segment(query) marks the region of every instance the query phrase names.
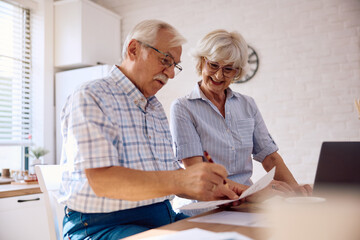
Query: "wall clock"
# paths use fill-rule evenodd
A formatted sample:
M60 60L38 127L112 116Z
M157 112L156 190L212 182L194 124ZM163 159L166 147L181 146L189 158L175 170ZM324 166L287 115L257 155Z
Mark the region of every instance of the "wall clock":
M248 46L248 63L250 68L249 69L248 73L240 79L235 80L235 83L243 83L248 81L254 77L259 67L259 58L255 50L250 46Z

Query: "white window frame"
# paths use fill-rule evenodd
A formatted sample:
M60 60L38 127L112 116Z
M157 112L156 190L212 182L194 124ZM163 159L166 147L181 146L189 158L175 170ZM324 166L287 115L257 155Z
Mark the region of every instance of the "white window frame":
M0 1L0 10L3 17L0 20L0 28L4 35L0 39L0 146L17 146L21 147L22 151L21 165L22 169L27 168L27 156L28 148L31 144L32 128L32 82L31 59L32 61L31 50L30 9L21 6L16 2L4 1Z

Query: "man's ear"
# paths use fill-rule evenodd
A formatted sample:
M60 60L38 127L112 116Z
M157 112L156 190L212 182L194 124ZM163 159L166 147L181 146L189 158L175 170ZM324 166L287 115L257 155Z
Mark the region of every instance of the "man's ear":
M133 39L129 42L128 46L127 51L128 58L131 60L133 60L139 56L140 48L141 47L138 41L134 39Z

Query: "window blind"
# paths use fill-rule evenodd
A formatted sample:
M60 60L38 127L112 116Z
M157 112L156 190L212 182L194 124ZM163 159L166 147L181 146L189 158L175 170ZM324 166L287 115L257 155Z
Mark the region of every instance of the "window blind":
M30 26L30 11L19 6L0 0L0 145L13 145L28 146L31 142L31 131L32 127L31 114L31 49Z

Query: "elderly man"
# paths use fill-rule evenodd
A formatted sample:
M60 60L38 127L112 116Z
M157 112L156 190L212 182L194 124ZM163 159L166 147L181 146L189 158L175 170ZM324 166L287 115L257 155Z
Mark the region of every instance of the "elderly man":
M120 66L114 66L106 78L87 83L75 91L68 99L62 113L62 133L64 138L62 164L64 169L62 187L62 202L66 205L63 226L64 239L118 239L179 220L187 216L174 212L169 201L175 195L198 200L236 199L241 189L229 188L223 183L228 174L224 167L216 164L200 163L186 169L181 169L173 155L171 135L163 108L154 95L172 78L182 69L179 64L182 51L181 45L186 41L170 24L156 20L147 20L138 24L128 36L123 47L123 60Z

